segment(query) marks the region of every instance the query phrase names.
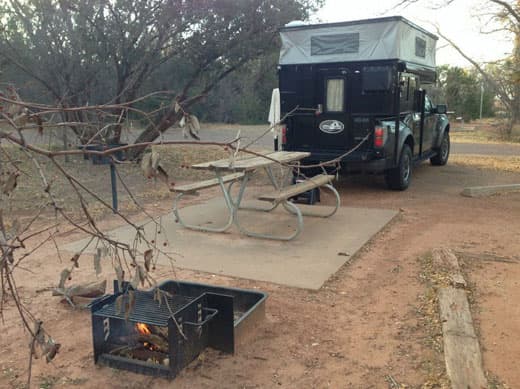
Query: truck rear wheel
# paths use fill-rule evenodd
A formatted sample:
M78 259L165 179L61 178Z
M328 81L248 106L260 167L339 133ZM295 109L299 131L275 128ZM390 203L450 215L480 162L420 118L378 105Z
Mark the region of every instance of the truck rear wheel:
M404 144L401 153L399 161L399 165L395 168L388 170L385 174L385 180L387 185L389 189L402 191L408 188L411 180L412 168L412 153L410 147L406 144Z
M430 162L432 165L441 166L446 165L447 162L449 157L450 149L450 141L449 132L446 131L443 136L440 147L436 150L437 154L434 157L430 158Z

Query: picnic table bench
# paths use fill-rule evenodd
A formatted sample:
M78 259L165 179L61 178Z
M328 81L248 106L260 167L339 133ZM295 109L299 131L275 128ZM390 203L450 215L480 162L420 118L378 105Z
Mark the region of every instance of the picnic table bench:
M242 234L253 237L280 240L290 240L296 238L303 229L303 216L330 217L336 212L340 204L340 198L338 193L331 183L335 176L325 174L321 174L289 186L281 186L276 180L271 168L274 164L298 161L311 154L306 152L293 152L279 151L262 156L237 159L233 161L226 159L192 165L192 168L212 171L216 174L216 178L174 187L172 191L177 193L173 206L173 211L177 221L184 227L199 231L224 232L234 223ZM199 190L206 189L215 186L220 186L228 212L227 221L221 226L204 226L185 223L179 214L178 203L184 195L196 195ZM295 231L287 236L257 233L246 229L240 222L238 210L243 209L269 212L277 208L281 204L289 212L297 217L297 225ZM332 192L335 198L335 203L327 213L316 213L300 209L291 199L300 194L321 187L326 188ZM269 208L247 207L241 205L245 190L253 172L261 168L265 170L273 186L273 190L256 196L256 199L272 203ZM240 187L234 199L231 193L231 188L235 182L240 183Z
M206 180L174 187L171 191L185 194L189 194L196 195L200 189L205 189L219 185L219 180L220 179L216 178ZM222 183L227 183L235 181L240 179L244 177L245 173L241 172L237 172L239 173L234 173L221 177Z

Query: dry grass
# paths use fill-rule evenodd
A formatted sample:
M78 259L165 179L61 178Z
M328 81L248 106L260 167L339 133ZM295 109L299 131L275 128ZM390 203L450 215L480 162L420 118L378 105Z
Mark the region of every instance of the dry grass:
M498 171L504 171L516 173L520 173L520 156L495 156L473 155L467 154L469 155L450 155L450 163L459 165L475 167L482 169L490 169Z
M422 341L431 351L430 358L421 361L421 365L426 374L427 378L421 388L450 388L449 379L446 374L444 359L442 328L438 304L437 293L438 288L449 284L448 277L445 269L441 269L434 265L431 253L428 253L419 258L421 269L419 276L425 287L424 293L419 296L420 304L418 308L418 322L419 326L423 327L428 335Z
M452 122L451 125L452 130L450 133L451 141L457 143L474 143L497 144L516 144L520 143L520 128L514 128L510 137L508 137L506 133L507 124L504 120L488 119L477 120L464 124Z
M44 192L38 172L26 155L17 147L2 146L8 152L11 159L16 160L18 169L22 172L18 180L18 186L9 198L3 199L7 203L2 205L9 211L29 215L48 202L47 196ZM228 153L217 147L187 146L160 146L159 151L161 162L173 182L193 181L210 177L210 173L197 171L187 168L192 164L227 157ZM72 175L106 202L111 204L111 197L110 170L108 165L94 165L88 160L84 160L81 155L70 156L69 163L60 158L58 162ZM139 165L135 163L126 163L117 166L120 177L135 197L140 203L163 200L169 201L173 196L168 188L161 182L147 179L142 173ZM47 178L51 183L51 191L67 211L80 214L81 208L76 195L66 180L46 157L36 156ZM137 208L124 188L122 184L118 181L119 208L124 211L133 211ZM106 208L86 193L89 209L94 216L106 214Z
M160 156L160 163L169 175L169 181L176 184L214 178L214 173L189 168L193 164L230 157L231 151L217 146L187 145L160 145L155 147ZM48 203L48 196L43 190L39 174L31 161L18 147L2 146L9 155L11 159L15 160L18 168L22 173L18 179L18 185L10 198L0 195L1 208L21 216L30 216L38 209ZM165 201L170 203L174 195L163 182L145 177L142 172L139 164L129 162L117 165L117 170L121 179L130 190L134 198L142 205ZM65 170L107 203L112 204L111 182L109 165L94 165L88 160L84 160L82 155L70 156L68 163L61 158L57 159ZM67 212L77 216L82 215L81 205L70 185L48 158L36 156L47 178L51 184L51 192ZM125 189L119 179L117 185L119 209L124 212L133 212L139 209ZM89 211L96 219L105 216L108 209L87 193L82 191L87 201ZM259 173L257 179L265 180L264 175ZM9 170L13 169L4 165Z

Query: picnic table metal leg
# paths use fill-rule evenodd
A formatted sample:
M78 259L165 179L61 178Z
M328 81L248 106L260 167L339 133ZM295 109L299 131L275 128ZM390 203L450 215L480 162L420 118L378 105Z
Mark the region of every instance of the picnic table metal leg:
M178 203L182 197L183 197L184 193L180 193L175 197L173 205L173 212L177 221L184 227L190 229L199 231L210 232L224 232L231 227L234 221L235 215L235 204L232 199L230 192L226 188L221 176L217 172L217 177L219 181L219 185L221 188L226 206L228 210L229 214L227 222L221 227L214 227L204 226L189 224L183 221L179 214L178 207ZM245 176L237 199L237 203L240 204L243 194L245 187L245 183L247 183L247 176Z
M276 209L280 204L281 203L277 203L271 204L273 205L269 207L247 206L241 206L243 205L238 206L234 203L236 209L244 210L248 210L264 212L270 212ZM279 190L280 188L275 179L271 168L272 167L268 166L264 168L268 176L271 183L276 190ZM231 188L234 183L233 181L229 186L228 191L229 189L229 193L231 193Z
M326 188L332 192L335 198L335 203L330 211L326 213L318 213L301 210L301 214L305 216L318 217L326 218L334 215L337 211L340 205L340 197L338 192L331 184L327 184L322 186ZM286 206L286 203L283 203L284 208L289 212L293 213L294 211ZM325 208L329 208L324 206L318 207L322 209Z
M253 232L246 229L240 224L238 214L235 214L235 223L240 232L247 236L258 238L269 239L273 240L288 241L294 239L302 232L303 228L303 219L302 214L299 208L292 203L285 201L284 203L284 207L288 207L291 211L290 213L294 214L297 219L297 223L296 230L291 234L287 236L281 236L270 234L265 234Z

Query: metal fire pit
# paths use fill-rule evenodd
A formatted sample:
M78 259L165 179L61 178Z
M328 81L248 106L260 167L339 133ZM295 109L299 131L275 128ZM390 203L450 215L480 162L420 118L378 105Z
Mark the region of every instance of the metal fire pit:
M168 293L169 297L163 297L163 301L160 305L154 298L154 291L134 291L134 300L133 307L128 314L116 305L126 306L129 296L123 292L132 287L127 283L123 283L121 292L114 281L114 295L105 296L97 301L91 306L95 363L143 374L173 378L208 346L229 353L234 353L237 344L242 342L247 334L264 315L265 294L260 292L183 282L169 281L160 284L159 288ZM137 322L158 330L167 344L167 350L162 350L161 357L164 363L119 355L118 350L141 346L136 328ZM152 356L160 353L144 351Z

